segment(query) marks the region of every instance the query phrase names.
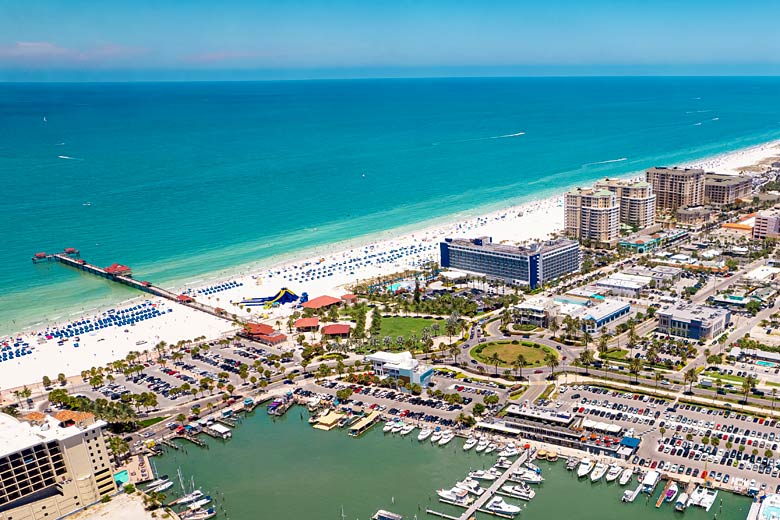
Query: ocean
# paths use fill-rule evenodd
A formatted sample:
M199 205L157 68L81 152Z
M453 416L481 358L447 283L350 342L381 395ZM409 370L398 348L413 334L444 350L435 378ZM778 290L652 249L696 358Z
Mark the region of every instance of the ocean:
M0 181L5 189L0 216L5 261L0 264L0 335L136 296L131 290L55 265L31 265L33 253L78 247L86 259L101 266L117 262L132 266L137 277L167 286L229 272L247 264L268 262L347 239L549 195L571 185L718 154L780 137L780 78L495 78L205 83L0 84Z

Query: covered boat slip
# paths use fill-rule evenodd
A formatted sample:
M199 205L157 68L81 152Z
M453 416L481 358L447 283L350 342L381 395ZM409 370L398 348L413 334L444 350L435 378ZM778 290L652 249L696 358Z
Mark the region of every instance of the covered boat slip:
M370 414L363 418L353 425L350 429L349 435L354 437L358 437L364 433L379 420L380 416L379 412L374 410Z
M322 430L328 431L334 428L339 424L339 420L345 415L334 411L331 411L326 415L318 419L316 423L313 427L317 429Z

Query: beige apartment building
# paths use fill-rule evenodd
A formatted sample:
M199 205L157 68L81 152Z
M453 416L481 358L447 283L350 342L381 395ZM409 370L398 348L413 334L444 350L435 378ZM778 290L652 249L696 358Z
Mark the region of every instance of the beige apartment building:
M597 244L611 247L617 243L619 236L620 208L616 194L608 190L596 190L589 188L578 188L565 194L565 216L564 220L565 232L568 236Z
M680 207L699 206L704 202L705 172L701 169L654 167L646 171L646 180L651 185L656 197L656 209L661 210L669 210L673 211Z
M752 238L756 239L775 238L780 238L780 211L776 210L760 212L755 215L755 223L752 232Z
M102 496L114 493L116 489L111 468L110 458L102 433L105 422L95 420L92 414L83 412L64 411L51 415L34 412L19 420L0 412L0 520L38 520L58 518L100 500Z
M594 184L594 189L601 190L608 190L616 195L618 204L620 208L620 222L641 229L651 226L655 223L655 215L656 197L650 184L642 181L632 181L606 178Z
M737 200L750 198L752 191L752 177L744 175L727 175L712 173L705 174L705 202L719 206L734 204Z

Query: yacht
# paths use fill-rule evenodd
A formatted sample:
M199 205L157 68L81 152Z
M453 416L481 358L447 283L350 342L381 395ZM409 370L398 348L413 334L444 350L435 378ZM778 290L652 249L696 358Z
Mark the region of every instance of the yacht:
M484 452L485 453L491 453L497 449L498 447L498 445L494 443L490 443L486 448Z
M579 465L577 469L577 476L580 478L584 477L590 473L594 466L594 464L589 458L585 458L581 460Z
M169 478L168 475L163 475L163 476L153 481L146 485L146 489L151 489L155 487L159 486L167 482L168 482Z
M573 457L567 459L566 466L565 466L567 470L574 470L579 464L579 459L577 459Z
M211 497L207 495L201 499L194 502L189 506L189 510L194 511L200 509L202 506L206 505L212 501Z
M490 480L488 481L496 480L497 477L492 471L477 470L469 472L468 476L474 479L485 480Z
M688 497L687 493L684 492L679 495L675 504L675 510L681 512L685 510L687 506Z
M529 484L541 484L545 479L539 474L527 469L523 469L511 475L511 480L522 482Z
M196 490L184 496L174 502L174 504L188 504L197 500L201 498L203 495L202 491Z
M520 507L510 504L503 500L503 498L497 496L489 500L485 507L489 511L499 514L505 515L514 516L521 511Z
M398 433L404 428L405 424L401 421L397 421L393 426L391 430L392 433Z
M185 515L182 515L182 518L189 520L207 520L214 517L217 513L214 508L210 508L206 510L201 509Z
M444 446L450 442L454 439L455 435L452 431L448 430L446 430L442 435L438 443L440 446Z
M606 475L606 482L612 482L619 478L622 472L623 472L623 468L616 464L610 466L608 471Z
M473 498L469 496L469 492L465 489L463 489L456 487L449 489L443 489L437 490L437 493L440 498L444 500L458 505L465 506L473 502Z
M386 433L387 433L391 432L395 424L395 422L393 421L388 421L384 424L383 428L383 432Z
M475 448L477 452L482 452L488 447L489 443L489 441L485 438L481 438L478 442Z
M606 472L607 472L608 466L602 462L598 462L594 467L591 473L590 478L592 482L596 482L602 479Z
M479 483L475 480L471 478L467 478L462 481L456 483L455 486L462 489L466 489L470 493L479 496L485 492L485 489L481 487Z
M537 473L541 473L541 468L534 464L530 462L526 462L525 465L526 468Z
M411 433L415 428L414 424L409 423L411 424L406 424L401 428L400 433L403 437Z
M418 441L422 442L428 438L432 435L433 431L433 430L427 427L422 429L418 435Z
M519 485L504 485L501 489L512 497L527 501L533 499L535 495L535 491L526 484L521 484Z
M633 471L631 468L628 468L624 469L620 476L619 484L623 486L627 485L631 480L633 475Z
M519 453L516 447L510 445L510 446L505 447L504 449L499 452L499 456L506 457L516 457Z
M471 449L478 444L478 439L474 437L469 437L466 441L463 446L463 451L467 451Z
M149 489L149 491L158 492L158 493L166 490L173 486L173 482L172 481L168 481L158 486L151 489Z
M437 431L434 431L430 438L431 443L437 443L441 438L443 434L443 431L439 430L435 430Z
M512 461L504 457L499 457L494 467L501 469L507 469L512 466Z
M664 499L666 502L670 502L674 501L679 489L677 483L673 481L669 486Z

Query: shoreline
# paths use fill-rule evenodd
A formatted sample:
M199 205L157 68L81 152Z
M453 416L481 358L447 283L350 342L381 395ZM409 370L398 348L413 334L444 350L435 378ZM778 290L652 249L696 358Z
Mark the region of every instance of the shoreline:
M497 241L517 243L547 238L563 228L563 193L570 188L551 188L552 194L538 194L536 199L518 203L505 200L417 223L390 229L279 256L196 277L195 281L166 282L161 287L190 293L203 303L224 308L230 313L273 324L286 318L289 308L242 307L238 304L242 299L271 296L285 286L297 294L308 293L311 298L325 294L338 297L347 292L344 288L348 284L417 267L423 262L438 259L438 243L446 237L493 236ZM215 337L229 332L232 328L225 319L208 316L178 304L173 314L139 324L121 334L118 329L105 329L82 338L78 357L83 359L87 349L94 351L79 363L91 363L79 368L69 366L72 375L86 368L102 365L138 348L136 344L142 341L150 348L159 341L171 343L200 336ZM52 375L75 361L69 345L60 345L58 355L39 356L53 341L41 341L40 335L79 319L96 318L110 311L127 308L144 301L158 301L145 294L113 305L93 306L90 312L60 313L68 321L47 322L38 317L36 323L8 337L25 339L32 348L36 364L8 373L2 387L14 387L35 381L45 374ZM771 157L780 156L780 140L772 140L764 143L688 162L684 166L701 166L727 173L742 165L746 169ZM234 280L242 285L204 295L197 291ZM109 355L107 349L98 349L101 340L113 347ZM618 178L636 178L643 172L631 172ZM18 363L3 363L3 367L10 368Z

